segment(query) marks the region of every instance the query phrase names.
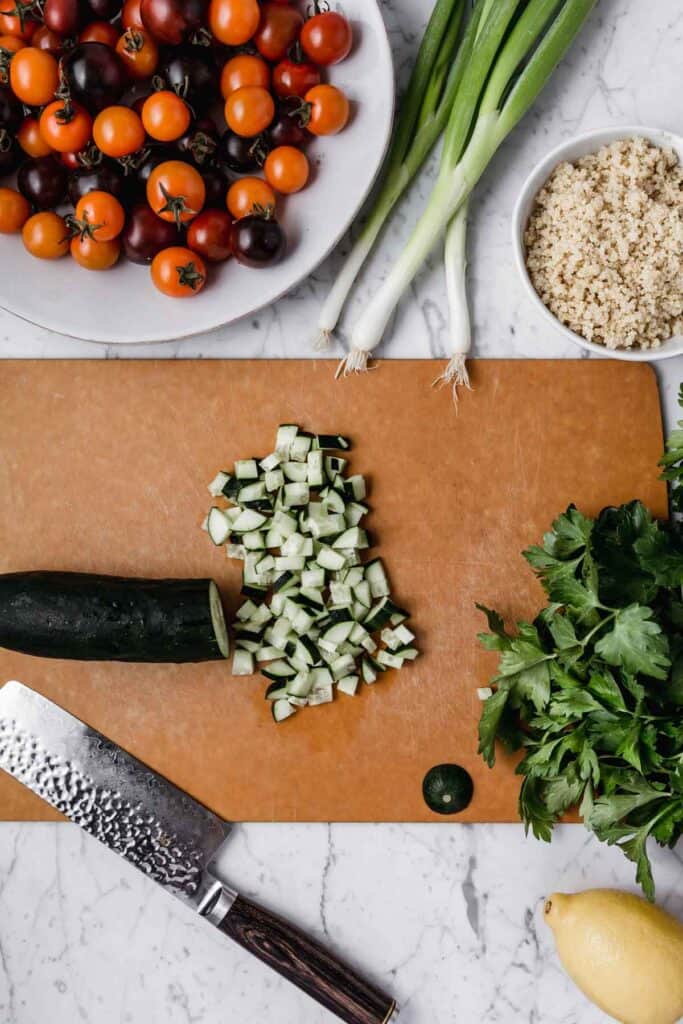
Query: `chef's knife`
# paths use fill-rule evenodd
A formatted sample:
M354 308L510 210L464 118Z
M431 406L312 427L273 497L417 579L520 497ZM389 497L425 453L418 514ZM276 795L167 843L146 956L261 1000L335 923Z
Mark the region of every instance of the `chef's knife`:
M394 1001L358 976L304 934L220 882L211 870L215 854L233 827L112 742L57 705L15 680L0 688L0 767L200 914L227 935L349 1024L388 1024L397 1012Z

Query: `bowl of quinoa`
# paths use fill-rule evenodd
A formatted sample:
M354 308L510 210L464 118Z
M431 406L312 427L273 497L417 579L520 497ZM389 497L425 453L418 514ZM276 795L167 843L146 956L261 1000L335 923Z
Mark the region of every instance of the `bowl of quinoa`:
M633 360L657 360L683 354L683 139L668 132L638 127L617 127L588 132L558 146L537 165L526 180L513 214L513 252L524 286L543 315L578 345L598 354Z

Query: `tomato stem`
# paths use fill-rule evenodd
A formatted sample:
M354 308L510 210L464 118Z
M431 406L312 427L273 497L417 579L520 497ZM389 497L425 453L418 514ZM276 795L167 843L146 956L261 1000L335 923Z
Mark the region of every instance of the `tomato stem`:
M155 212L160 215L165 212L171 212L178 228L182 228L182 214L187 213L194 215L199 212L187 206L185 197L181 195L177 196L172 196L160 181L159 188L165 200L165 204Z
M186 265L175 266L178 273L178 279L179 285L190 287L194 292L204 281L204 276L197 268L194 261L189 261Z

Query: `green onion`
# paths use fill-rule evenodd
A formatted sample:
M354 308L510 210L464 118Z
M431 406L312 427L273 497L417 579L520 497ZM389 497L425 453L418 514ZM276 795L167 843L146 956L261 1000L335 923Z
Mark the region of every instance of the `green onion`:
M532 104L579 31L597 0L532 0L522 5L517 0L501 0L489 8L489 13L479 32L455 97L446 131L439 175L426 208L409 240L384 283L375 294L352 331L352 350L339 366L338 374L366 369L368 357L382 337L394 308L454 216L464 204L498 148Z
M337 277L320 314L318 348L326 347L350 292L363 265L384 225L396 204L415 177L444 130L473 45L478 21L482 10L490 0L477 0L459 47L460 30L465 8L465 0L437 0L422 41L400 111L392 143L384 169L382 182L370 215Z

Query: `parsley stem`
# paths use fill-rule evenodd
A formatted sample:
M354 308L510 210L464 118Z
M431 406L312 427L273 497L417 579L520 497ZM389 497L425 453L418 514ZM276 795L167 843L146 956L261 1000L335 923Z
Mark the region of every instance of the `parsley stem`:
M597 632L607 624L614 620L616 618L617 612L612 610L609 615L602 619L581 641L581 645L585 648Z

